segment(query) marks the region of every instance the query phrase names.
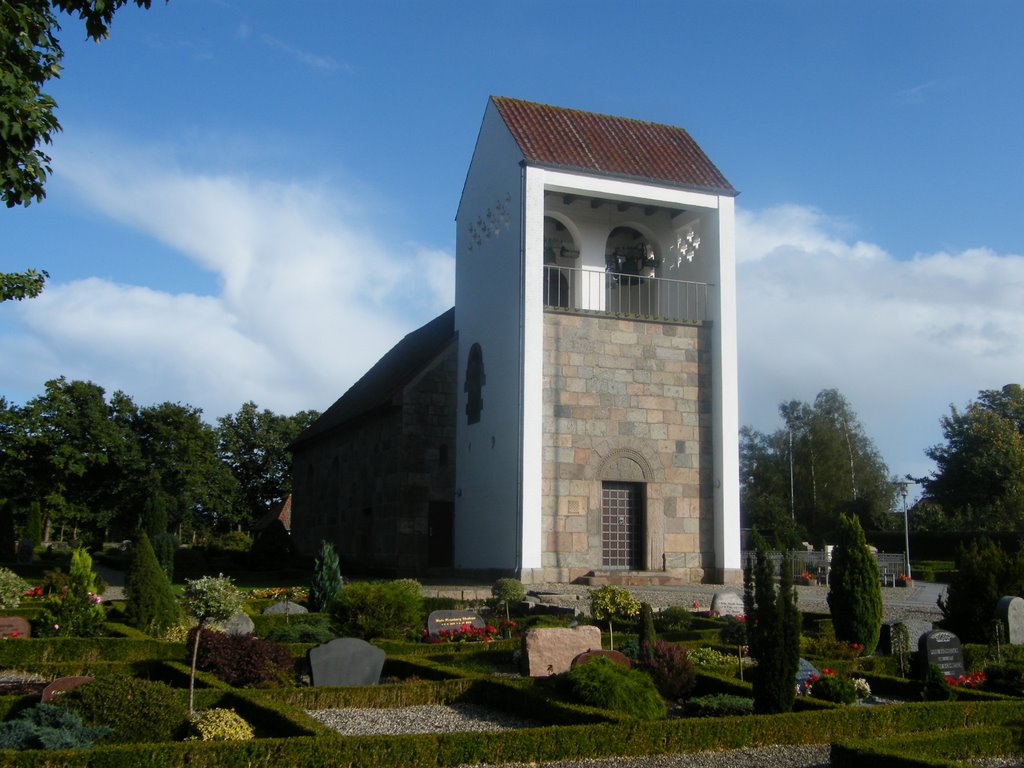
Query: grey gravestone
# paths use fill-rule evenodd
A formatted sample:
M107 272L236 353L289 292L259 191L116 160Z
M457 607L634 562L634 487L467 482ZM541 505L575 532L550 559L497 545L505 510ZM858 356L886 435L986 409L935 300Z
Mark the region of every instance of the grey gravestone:
M25 618L18 616L0 616L0 638L27 638L31 637L31 627L29 623Z
M943 630L934 630L921 636L918 642L918 654L924 666L923 673L932 665L936 665L945 676L959 677L965 673L963 654L959 638L953 633Z
M813 675L815 677L820 677L820 672L806 659L800 658L798 668L796 675L796 684L801 685L807 683Z
M379 682L385 659L385 652L361 639L353 638L338 638L310 649L309 654L312 682L313 686L356 686L375 685Z
M427 620L427 630L429 635L438 635L441 630L452 631L458 631L462 625L466 625L476 628L483 628L487 625L476 612L469 610L438 610L430 613Z
M23 539L18 543L17 550L17 560L19 564L32 564L34 557L34 542L30 539Z
M244 612L240 611L232 616L228 621L216 626L226 634L233 635L243 635L252 634L255 629L254 623L251 617Z
M1024 598L1013 596L1003 596L997 604L996 617L1005 624L1007 642L1013 645L1019 645L1024 644Z
M742 597L734 592L723 592L713 594L710 611L721 616L735 616L744 615L745 611Z
M308 609L301 605L290 601L281 601L274 603L263 610L261 614L270 615L278 614L283 615L296 615L308 613Z

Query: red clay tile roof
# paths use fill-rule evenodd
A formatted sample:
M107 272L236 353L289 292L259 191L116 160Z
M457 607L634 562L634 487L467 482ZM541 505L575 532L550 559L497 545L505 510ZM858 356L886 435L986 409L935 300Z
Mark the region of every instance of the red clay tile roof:
M500 115L529 163L666 183L734 195L736 191L684 129L672 126L557 107L502 97L491 97Z

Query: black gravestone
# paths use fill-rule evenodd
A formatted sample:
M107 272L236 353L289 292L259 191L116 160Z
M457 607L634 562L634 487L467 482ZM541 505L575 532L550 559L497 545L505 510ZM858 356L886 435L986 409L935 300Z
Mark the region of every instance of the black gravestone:
M338 638L309 650L309 657L313 686L352 686L375 685L379 682L385 658L384 651L358 638Z
M936 665L944 676L959 677L965 673L962 648L959 638L953 633L943 630L933 630L922 635L918 642L918 654L924 666L923 673L932 665Z
M476 612L469 610L438 610L430 613L427 620L427 630L429 635L438 635L441 630L450 631L457 631L464 625L481 630L487 625Z

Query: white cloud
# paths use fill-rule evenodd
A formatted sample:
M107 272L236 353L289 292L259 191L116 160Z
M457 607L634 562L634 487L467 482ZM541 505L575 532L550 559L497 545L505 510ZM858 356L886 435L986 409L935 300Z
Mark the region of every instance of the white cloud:
M976 249L958 253L921 254L909 261L898 261L876 245L843 238L846 228L813 208L786 206L757 212L738 210L737 222L741 396L741 421L763 430L778 428L777 405L793 397L809 401L823 388L836 387L848 398L894 473L926 473L931 465L922 451L941 440L939 421L951 403L964 404L979 391L1020 380L1024 364L1024 345L1017 330L1024 325L1024 311L1019 300L1024 273L1024 257Z
M62 156L59 172L77 188L80 198L108 218L158 241L220 278L221 290L215 297L168 293L156 285L142 287L96 278L49 286L40 299L11 308L21 331L0 336L0 357L22 361L18 371L4 374L32 392L41 392L43 380L58 375L92 380L110 389L123 389L142 405L171 399L202 407L210 419L231 412L248 399L279 412L326 407L402 336L451 305L454 292L451 255L412 244L400 250L352 220L352 207L338 190L225 175L196 175L156 163L144 153L95 151ZM409 285L417 287L411 301Z
M145 287L96 278L49 286L40 299L3 307L8 323L0 329L0 359L20 361L0 372L0 391L39 392L45 379L59 375L95 381L110 390L123 389L141 404L180 400L202 408L210 419L231 412L248 399L281 413L328 406L402 336L450 306L454 297L454 261L449 251L416 243L395 243L390 232L370 232L364 223L372 218L339 189L234 175L189 173L153 153L91 146L61 156L58 171L99 215L154 240L218 278L221 288L211 296L168 292L155 281ZM737 211L741 422L766 431L778 427L777 404L792 397L810 401L823 388L836 387L848 398L894 473L921 474L930 468L923 451L941 439L938 424L951 403L964 404L981 390L1020 380L1024 362L1022 291L1024 257L979 249L896 260L876 244L858 241L850 224L809 207L790 205L764 211Z

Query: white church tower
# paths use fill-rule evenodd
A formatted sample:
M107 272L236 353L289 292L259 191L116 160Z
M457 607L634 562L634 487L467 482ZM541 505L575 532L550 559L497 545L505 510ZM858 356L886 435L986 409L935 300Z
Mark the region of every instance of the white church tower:
M525 582L583 580L602 582L738 581L740 572L734 189L685 131L676 127L494 97L488 103L458 210L455 328L458 338L453 567L471 571L513 571Z

